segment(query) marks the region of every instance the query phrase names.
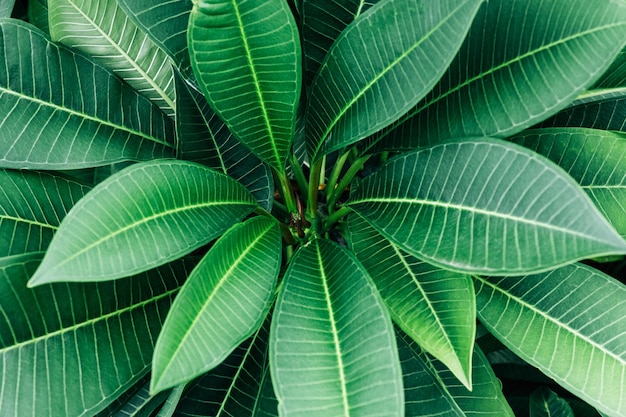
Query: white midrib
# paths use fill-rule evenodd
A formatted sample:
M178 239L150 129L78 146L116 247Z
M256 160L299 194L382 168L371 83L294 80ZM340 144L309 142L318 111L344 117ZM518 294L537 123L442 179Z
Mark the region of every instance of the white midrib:
M329 313L329 317L335 350L335 354L337 359L343 407L345 417L350 417L350 410L346 388L346 380L340 342L339 343L337 327L335 320L334 312L327 283L327 276L326 276L319 246L317 248L318 262L320 270L320 276L324 291L326 305Z
M14 221L18 223L23 223L31 225L49 229L56 230L58 229L58 226L56 226L49 224L33 220L26 219L13 216L0 214L0 220L5 219L10 221Z

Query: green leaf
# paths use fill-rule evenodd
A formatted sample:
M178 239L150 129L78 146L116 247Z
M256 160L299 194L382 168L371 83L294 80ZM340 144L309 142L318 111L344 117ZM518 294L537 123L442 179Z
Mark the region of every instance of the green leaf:
M404 403L401 372L393 329L389 315L366 271L347 250L328 240L315 240L299 250L292 260L286 274L273 316L270 340L270 363L274 387L279 403L279 415L300 416L346 416L403 415Z
M302 36L304 64L306 75L306 85L309 86L322 63L332 44L346 27L354 20L363 15L365 11L380 0L303 0L301 17L302 23Z
M249 190L265 210L270 211L273 204L274 182L270 168L238 141L230 132L224 123L210 107L203 95L183 80L182 76L176 73L177 109L176 125L177 129L177 158L200 163L225 173L237 180Z
M601 130L577 128L549 128L528 130L510 139L545 156L557 164L576 180L611 224L622 237L626 237L626 178L624 174L626 170L626 134Z
M93 416L113 401L149 371L154 342L178 287L191 268L188 262L173 263L135 277L106 283L45 285L30 290L25 285L41 258L35 255L20 255L0 260L0 288L2 311L0 318L0 373L3 377L3 388L0 392L0 416Z
M281 260L281 233L276 221L265 217L257 217L233 227L219 239L190 275L167 318L155 348L151 386L151 392L157 392L190 380L220 364L238 345L250 336L261 324L273 298Z
M15 0L0 0L0 18L10 18L15 4Z
M546 387L540 387L533 392L530 397L530 417L574 417L574 414L571 408L565 400L558 397L558 395Z
M279 171L283 170L293 135L297 107L300 96L301 71L299 38L297 28L287 2L280 0L268 0L261 3L251 0L231 0L223 3L213 0L198 0L194 5L190 18L188 35L192 66L202 90L213 108L226 123L230 131L262 160Z
M414 417L438 416L479 417L513 417L513 413L506 401L502 391L502 385L496 377L483 353L478 347L474 350L472 361L473 388L470 392L466 387L458 383L458 379L448 370L444 364L426 354L410 337L401 332L397 332L398 347L401 360L404 380L406 415Z
M349 239L351 248L370 275L387 306L392 318L399 327L429 353L443 362L465 386L471 389L471 362L475 332L475 306L473 285L469 276L441 269L419 260L403 251L386 239L364 220L358 216L352 215L348 219Z
M256 203L248 191L233 179L203 166L183 161L164 160L136 164L110 177L98 185L72 209L61 225L50 246L40 268L30 281L31 286L49 282L64 281L94 281L115 279L150 269L184 255L214 239L256 207Z
M112 70L136 90L140 92L156 104L167 114L174 115L175 95L172 67L167 55L150 40L130 19L118 5L116 0L48 0L49 11L50 32L52 40L71 46L89 55L104 66Z
M589 198L569 176L550 161L522 147L501 140L483 138L473 139L468 138L458 142L451 142L404 154L394 159L373 175L366 178L350 198L348 205L401 249L417 257L452 270L482 274L518 275L522 273L544 270L585 258L610 254L626 253L626 244L601 215Z
M14 255L44 251L62 220L73 205L88 192L89 188L77 182L44 173L0 169L0 259Z
M71 169L91 167L126 160L142 160L173 156L174 123L146 99L135 92L115 76L84 57L48 41L43 33L31 26L15 20L0 21L0 63L6 70L0 71L0 166L9 168L52 169ZM80 94L76 94L76 86L80 86Z
M156 417L172 417L181 398L183 396L186 385L182 384L171 390L163 406L159 411Z
M158 409L164 402L168 396L168 392L162 392L155 395L154 396L150 395L149 384L150 384L149 379L123 406L110 415L110 417L150 417L154 411Z
M152 41L172 58L173 62L181 72L187 76L191 75L190 61L186 35L189 18L192 8L192 0L169 0L158 2L150 0L116 0L127 15Z
M311 88L307 118L307 142L313 162L323 155L350 145L390 124L405 113L430 91L452 60L466 35L482 0L447 0L434 3L427 0L388 0L379 3L346 28L336 40L327 55Z
M488 1L478 14L461 50L439 82L428 95L391 128L379 135L378 140L385 138L381 148L400 150L436 143L444 139L468 136L494 136L503 137L517 133L562 109L597 78L610 64L626 41L626 7L613 0L595 0L591 14L587 0L509 0L504 1Z
M29 0L28 3L27 16L28 14L28 22L35 26L44 32L49 33L48 9L47 0Z
M622 49L610 66L593 86L594 89L612 88L619 87L626 87L626 49Z
M624 379L626 372L626 287L615 280L588 266L573 264L549 272L521 277L489 278L475 277L478 316L490 332L524 360L536 367L569 391L605 413L617 416L626 414L626 388L623 384L616 382Z

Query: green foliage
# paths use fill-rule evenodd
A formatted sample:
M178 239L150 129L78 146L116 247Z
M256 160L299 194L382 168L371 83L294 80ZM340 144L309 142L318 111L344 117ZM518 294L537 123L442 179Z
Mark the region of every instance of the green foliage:
M512 416L626 415L626 286L626 166L624 64L626 52L626 5L615 0L556 0L292 0L167 0L29 0L18 21L12 1L0 2L0 198L0 415L73 416Z

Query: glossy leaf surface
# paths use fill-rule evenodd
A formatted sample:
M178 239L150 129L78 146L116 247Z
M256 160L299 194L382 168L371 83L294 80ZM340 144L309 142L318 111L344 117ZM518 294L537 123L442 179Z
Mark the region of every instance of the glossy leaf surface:
M212 240L253 210L257 204L245 188L232 179L200 165L182 161L167 160L136 164L110 177L97 186L72 209L57 232L40 268L29 284L34 285L56 281L94 281L115 279L150 269L186 254Z
M468 139L458 142L452 142L405 154L391 161L379 171L364 180L350 198L348 205L400 248L418 257L453 270L487 274L518 275L525 272L544 270L588 257L625 253L626 244L602 216L588 197L570 177L551 162L522 147L495 139Z
M626 317L624 313L626 306L626 287L615 280L590 267L579 264L573 264L549 272L521 277L493 278L475 277L477 304L477 313L482 323L511 350L574 394L607 414L617 416L626 414L626 389L623 383L615 383L626 379Z
M250 336L261 324L273 298L281 260L281 236L278 224L275 220L262 217L257 217L233 227L218 240L190 275L166 320L155 349L151 389L153 393L188 381L213 368L223 361L238 345Z
M377 4L346 28L332 45L311 87L307 117L307 142L309 154L314 161L325 154L352 144L390 124L416 104L433 86L443 73L459 48L482 0L447 0L434 3L427 0L388 0Z
M576 128L533 129L516 136L512 140L545 156L567 171L579 184L622 237L626 237L626 164L626 135L622 133L601 130Z
M371 276L388 308L391 315L396 324L425 350L445 363L463 384L471 389L471 362L475 332L475 306L473 286L470 276L438 268L409 255L387 240L363 219L356 215L351 215L348 222L351 249Z
M151 41L131 20L118 5L116 0L48 0L49 11L50 33L53 40L73 47L91 56L95 60L116 73L135 89L146 96L168 114L173 115L175 96L172 67L166 54Z
M279 171L283 170L293 135L297 106L300 98L301 64L299 38L295 22L287 3L282 0L270 0L260 3L253 0L234 1L199 0L194 5L190 18L188 36L192 67L202 90L212 107L226 123L230 131L264 161Z
M461 50L439 82L429 94L388 131L380 135L385 137L383 147L389 149L409 149L439 142L444 139L471 136L508 136L544 119L563 108L598 77L606 69L622 47L626 38L626 10L620 2L609 0L596 0L591 14L586 0L509 0L486 2L477 16Z
M174 123L156 107L110 73L83 56L48 41L43 33L33 27L14 20L0 21L0 64L7 69L0 72L0 166L9 168L52 169L73 169L97 166L125 160L142 160L174 156ZM80 94L76 94L76 86L80 86Z
M0 260L0 292L1 296L0 341L0 372L3 376L3 388L0 392L0 415L65 416L92 416L112 402L149 371L154 342L181 280L192 267L180 261L135 277L107 283L43 285L35 289L26 288L26 284L41 258L33 255L20 255Z
M279 415L300 416L349 416L402 415L404 404L401 372L392 324L384 305L366 272L347 250L327 240L316 240L299 250L291 262L284 279L272 322L270 342L270 363L274 387L279 403Z

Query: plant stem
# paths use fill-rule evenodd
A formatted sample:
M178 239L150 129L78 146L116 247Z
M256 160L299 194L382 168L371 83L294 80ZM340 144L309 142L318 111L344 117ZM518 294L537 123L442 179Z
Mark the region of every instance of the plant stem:
M301 197L307 198L308 193L308 189L307 180L304 174L302 167L294 154L290 152L290 163L296 182L297 182Z
M322 168L323 161L324 160L320 159L312 165L311 170L309 177L309 187L307 211L309 216L309 219L312 223L317 215L319 186L320 182L320 175Z
M286 206L290 213L297 213L297 205L292 191L290 182L284 169L280 171L275 171L275 176L278 180L280 190Z
M324 230L329 230L330 227L340 220L349 213L351 212L351 209L345 206L343 206L328 216L325 222L324 226Z
M326 195L329 195L334 190L340 174L351 152L352 151L347 151L339 157L334 166L327 183L326 190Z
M346 173L339 182L337 186L331 192L330 196L328 200L328 205L329 213L333 214L335 204L345 189L356 175L363 167L371 155L365 155L355 160L350 167Z

